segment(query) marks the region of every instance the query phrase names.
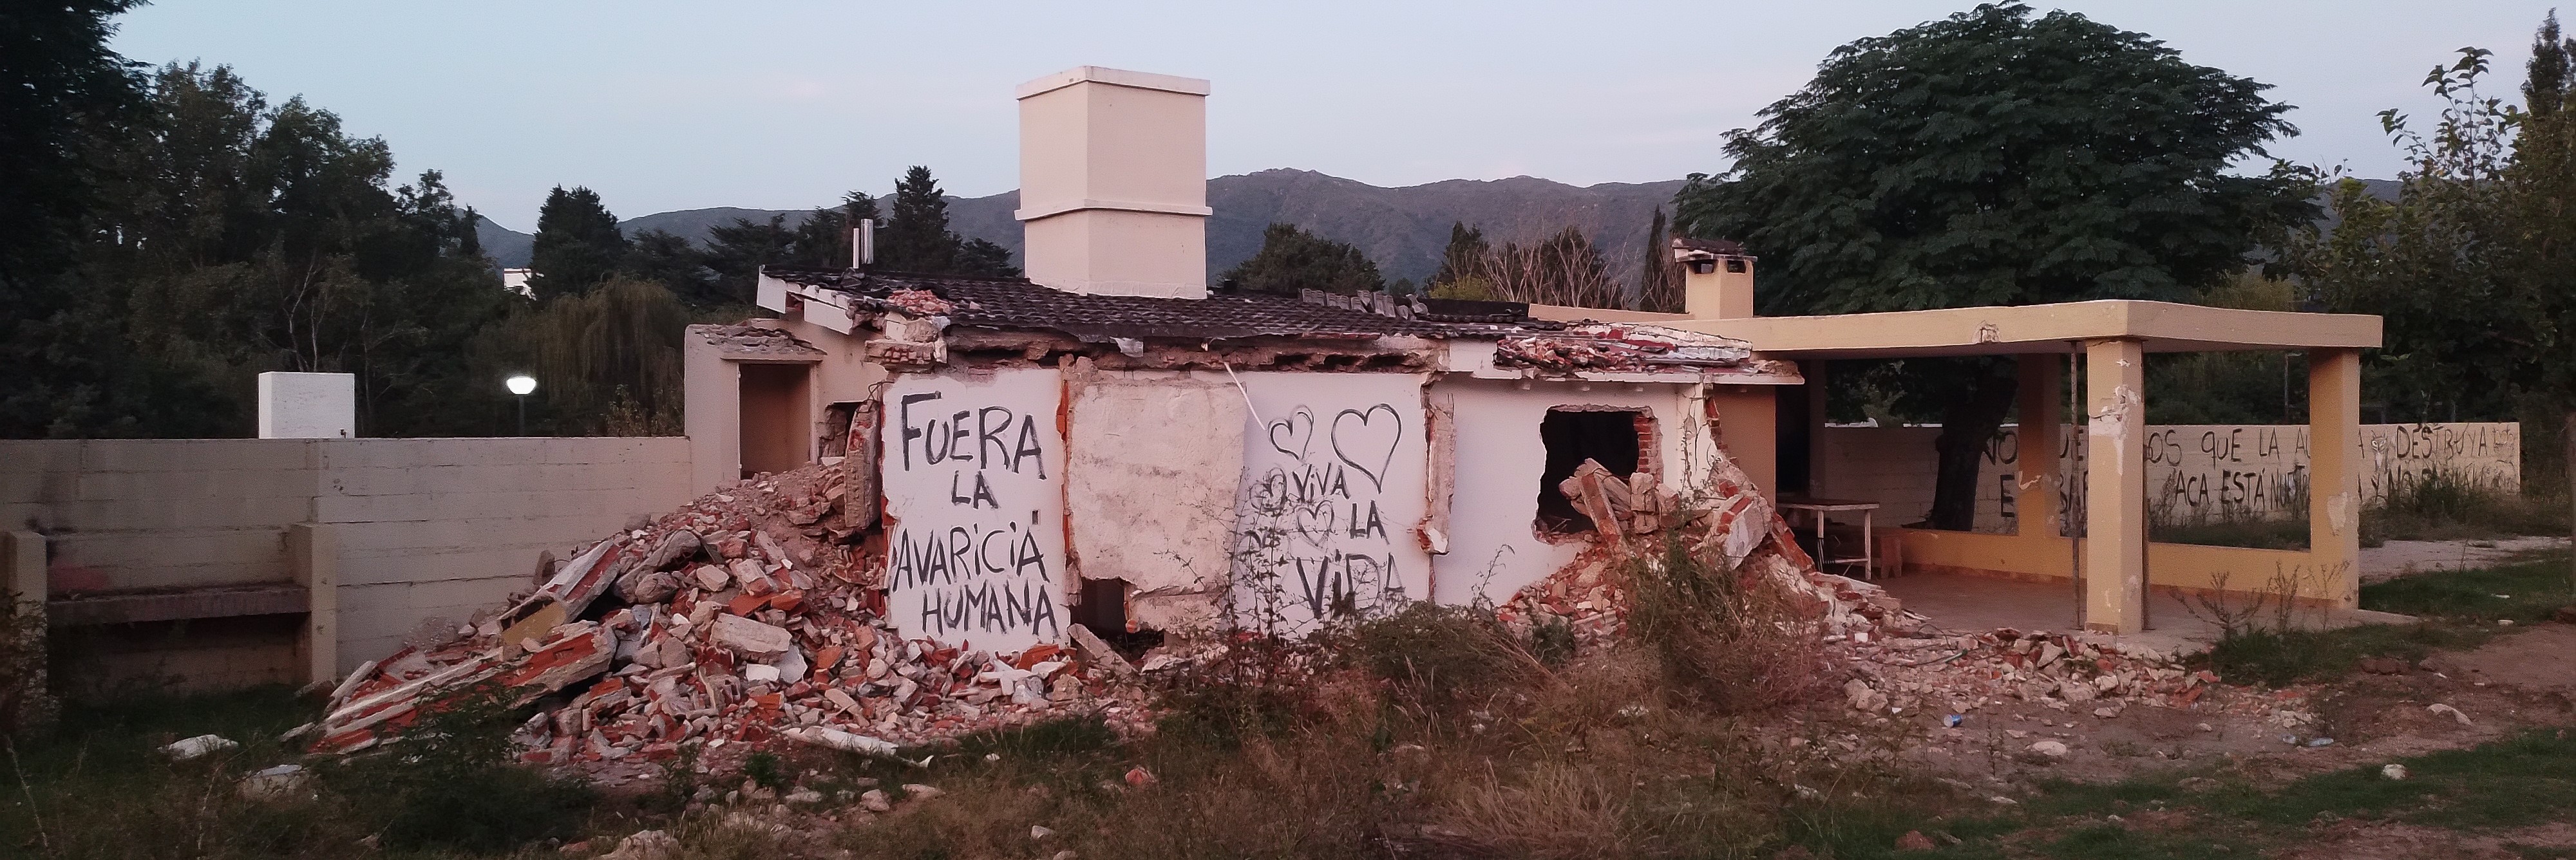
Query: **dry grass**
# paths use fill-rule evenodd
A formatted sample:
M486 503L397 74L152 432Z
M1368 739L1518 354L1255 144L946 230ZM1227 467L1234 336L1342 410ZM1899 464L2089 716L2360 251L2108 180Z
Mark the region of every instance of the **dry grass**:
M1125 860L1210 857L1337 858L1360 856L1761 857L1794 843L1825 850L1861 809L1905 800L1869 733L1890 730L1855 720L1837 703L1795 699L1813 674L1781 675L1796 629L1779 601L1729 574L1666 605L1708 598L1725 611L1680 629L1693 649L1622 647L1584 652L1551 665L1486 611L1424 607L1343 626L1304 643L1238 644L1233 659L1169 682L1171 713L1150 736L1119 741L1097 719L1073 718L906 753L911 763L792 750L763 766L775 782L819 790L832 800L787 812L767 800L655 809L655 792L634 801L606 798L557 814L556 839L589 838L592 857L636 829L663 829L679 838L685 858L855 857L1046 857L1062 850ZM275 761L283 751L270 744L190 768L172 768L148 756L152 734L117 741L119 779L80 775L80 750L56 746L34 770L53 846L31 856L351 857L372 834L389 857L556 857L541 834L508 844L393 844L390 812L368 803L422 804L425 794L352 781L361 771L324 779L314 803L260 804L237 800L229 789L239 772ZM896 812L867 814L848 798L874 781L899 798ZM222 730L244 738L272 736L292 707ZM29 840L34 820L0 813L0 839ZM185 711L161 715L168 735L198 729ZM941 796L902 799L904 783L936 785ZM717 792L745 782L743 772L707 776ZM1704 569L1667 562L1664 582ZM495 814L467 803L453 807L464 818ZM500 785L477 764L476 786Z

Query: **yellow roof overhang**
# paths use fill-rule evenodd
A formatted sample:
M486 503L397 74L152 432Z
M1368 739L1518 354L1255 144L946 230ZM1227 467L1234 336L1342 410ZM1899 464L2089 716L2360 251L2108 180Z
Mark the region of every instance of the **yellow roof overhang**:
M2074 352L2087 340L2141 340L2148 352L2289 351L2326 348L2374 348L2382 345L2380 316L2244 310L2138 300L2102 300L2086 302L1794 317L1758 317L1731 319L1666 318L1655 324L1745 340L1762 357L1788 359L1846 359Z

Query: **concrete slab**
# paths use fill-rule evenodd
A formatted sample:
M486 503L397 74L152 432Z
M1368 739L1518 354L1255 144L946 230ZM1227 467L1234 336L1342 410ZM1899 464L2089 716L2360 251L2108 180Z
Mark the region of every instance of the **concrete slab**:
M1933 625L1947 631L1966 632L2008 627L2024 631L2080 631L2074 616L2077 599L2071 585L1952 574L1923 573L1883 579L1875 582L1902 601L1905 609L1928 617ZM2148 595L2148 628L2140 633L2114 637L2119 642L2162 650L2196 650L2216 641L2222 630L2202 598L2154 588ZM2303 608L2293 613L2292 624L2304 629L2331 629L2367 623L2411 623L2412 616L2364 610L2336 611ZM2234 598L2219 604L2231 613L2256 613L2253 600ZM2258 613L2268 624L2272 612L2267 608Z

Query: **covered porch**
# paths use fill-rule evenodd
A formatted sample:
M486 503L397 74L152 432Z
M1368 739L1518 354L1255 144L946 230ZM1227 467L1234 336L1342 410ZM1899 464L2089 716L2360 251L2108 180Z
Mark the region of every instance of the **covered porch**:
M2082 509L2071 529L2058 492L2080 476L2060 474L2057 433L2020 432L2013 476L2019 508L2011 533L1898 529L1906 573L1939 575L1891 587L1912 606L2005 613L2015 622L1991 626L2066 626L2133 637L2152 628L2187 637L2202 620L2186 609L2181 596L2219 594L2235 605L2265 598L2295 600L2317 624L2357 621L2362 470L2359 350L2380 345L2380 321L2376 316L2235 310L2145 301L2110 301L1807 317L1695 314L1659 324L1747 340L1762 357L1808 361L1960 356L2012 356L2018 363L2020 426L2041 429L2069 424L2067 368L2076 363L2081 404L2071 423L2088 448L2080 478ZM2150 542L2145 428L2145 356L2151 352L2298 351L2308 356L2309 542L2304 550L2268 550Z

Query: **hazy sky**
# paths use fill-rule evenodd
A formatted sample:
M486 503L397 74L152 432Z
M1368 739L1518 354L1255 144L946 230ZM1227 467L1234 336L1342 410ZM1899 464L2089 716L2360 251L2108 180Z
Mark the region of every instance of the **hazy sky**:
M1658 180L1722 168L1721 135L1804 82L1831 47L1965 9L1967 2L1562 3L911 2L293 2L164 0L124 16L115 48L146 63L194 59L231 65L275 99L297 94L340 114L351 132L387 138L406 175L437 167L462 199L504 225L527 231L549 186L590 185L622 216L719 205L790 209L833 201L847 188L884 193L907 164L930 164L950 193L978 197L1017 185L1015 83L1085 63L1211 79L1209 162L1214 175L1296 166L1382 185L1533 175L1577 184ZM2304 134L2275 148L2276 155L2384 178L2399 168L2374 114L2387 106L2429 113L2424 73L2468 44L2498 51L2494 95L2512 95L2547 0L2119 1L2048 3L2164 39L2190 60L2269 83Z

